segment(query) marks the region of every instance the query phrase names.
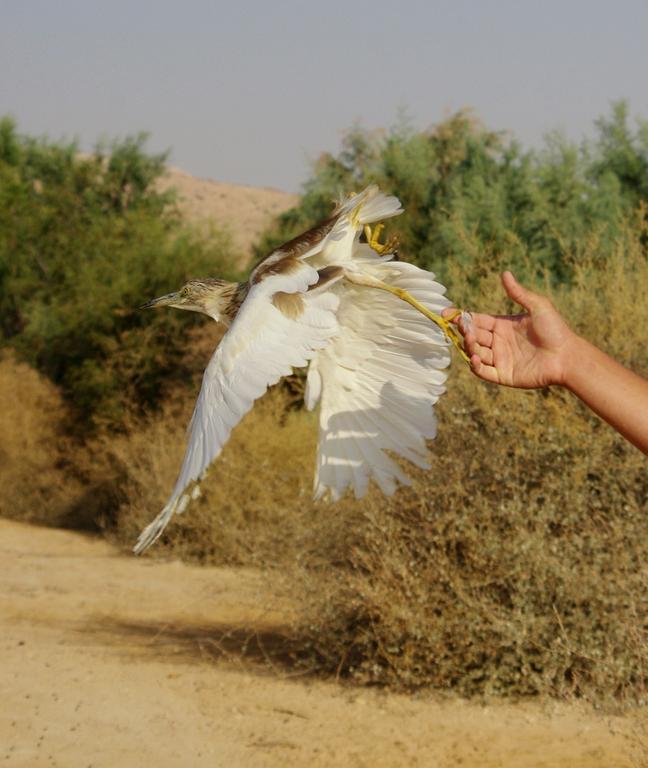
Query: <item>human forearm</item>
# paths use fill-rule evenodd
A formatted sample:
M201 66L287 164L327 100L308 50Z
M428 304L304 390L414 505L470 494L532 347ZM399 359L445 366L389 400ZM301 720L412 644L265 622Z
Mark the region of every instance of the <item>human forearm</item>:
M648 455L648 381L621 365L599 349L584 339L574 334L564 353L562 383L589 407L642 451Z

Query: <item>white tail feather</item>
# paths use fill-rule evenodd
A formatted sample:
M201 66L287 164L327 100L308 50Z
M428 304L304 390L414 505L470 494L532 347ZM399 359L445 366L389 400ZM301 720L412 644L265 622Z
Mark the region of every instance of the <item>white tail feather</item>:
M368 224L398 215L404 211L397 197L384 194L376 185L370 185L364 190L346 200L339 208L339 213L343 214L358 210L358 222L363 225Z
M398 198L394 196L388 196L379 192L364 203L360 209L358 219L359 223L363 225L386 219L398 215L404 211Z

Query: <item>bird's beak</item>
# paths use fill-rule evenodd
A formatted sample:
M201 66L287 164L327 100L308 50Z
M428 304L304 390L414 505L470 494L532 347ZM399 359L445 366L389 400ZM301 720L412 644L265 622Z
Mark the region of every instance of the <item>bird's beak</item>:
M144 309L165 306L172 306L181 303L181 296L179 292L173 292L149 301L140 306L139 309Z

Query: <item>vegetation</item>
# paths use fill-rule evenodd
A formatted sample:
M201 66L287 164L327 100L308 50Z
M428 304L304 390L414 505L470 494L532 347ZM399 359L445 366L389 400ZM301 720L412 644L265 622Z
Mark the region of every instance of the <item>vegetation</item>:
M400 197L406 213L393 222L404 257L450 281L452 265L464 267L462 275L472 284L503 260L523 278L546 274L555 282L573 278L573 258L582 252L583 245L593 234L609 249L623 231L624 217L642 201L648 200L648 122L640 121L635 132L630 126L627 106L622 102L615 104L610 117L598 120L595 140L576 146L558 135L550 136L543 151L531 152L485 128L469 112L458 113L429 132L418 133L401 126L384 136L357 129L348 134L339 156L322 155L297 207L280 216L275 226L262 239L258 249L260 255L328 214L332 200L372 182Z
M441 432L433 448L433 469L419 475L415 486L386 501L377 496L346 519L337 518L336 540L348 542L340 568L313 568L303 562L305 620L300 629L309 638L312 655L325 669L346 673L356 680L409 688L427 685L471 694L575 694L595 701L646 701L647 628L648 605L646 572L648 503L647 459L562 390L525 392L480 385L463 369L454 371L440 412ZM636 322L648 322L648 308L641 298L648 283L648 265L638 229L606 261L598 262L594 254L579 266L588 279L554 294L554 300L582 331L603 342L610 352L648 374L648 354L637 350Z
M77 146L21 136L10 119L0 120L0 340L62 387L76 413L78 423L119 425L126 409L157 404L168 383L186 374L182 366L182 334L192 320L189 313L138 313L135 308L150 298L179 287L188 277L228 271L228 243L218 236L207 242L185 228L173 209L173 196L157 192L155 182L164 169L164 155L150 156L144 152L145 135L128 138L90 156L80 156Z
M276 388L244 420L213 467L198 501L172 524L153 552L213 562L273 569L291 593L298 611L287 640L300 664L359 682L409 689L427 686L469 694L581 696L597 701L646 701L647 630L648 486L645 458L562 390L523 392L487 386L473 378L457 359L439 409L439 437L431 446L433 468L388 500L373 489L364 501L347 498L335 505L310 501L317 416L290 408L290 395ZM197 383L190 375L166 388L159 411L138 416L142 403L152 402L168 367L198 373L215 339L215 329L181 328L181 313L165 313L163 333L155 318L117 314L109 320L84 308L78 280L111 308L131 306L182 281L211 250L186 234L181 242L177 222L149 181L141 203L106 209L108 223L88 216L89 235L74 203L48 202L43 171L29 178L27 160L11 160L12 153L65 152L46 143L17 138L5 125L3 143L0 218L1 290L5 342L78 398L77 377L84 365L96 366L116 387L86 389L89 414L110 414L122 433L100 429L82 445L59 442L55 456L38 449L36 433L54 442L69 414L54 385L9 355L0 364L0 394L21 387L21 394L3 414L2 513L68 524L79 510L104 525L115 539L129 545L162 505L175 478ZM452 297L466 307L508 311L498 279L503 267L513 267L531 286L550 294L572 325L626 364L648 376L645 330L648 325L648 127L642 122L632 131L626 107L619 103L596 127L595 139L577 147L553 135L541 152L529 153L460 113L426 134L399 129L380 137L355 129L338 157L322 157L298 207L281 217L259 246L260 254L328 212L331 198L373 180L400 196L408 212L390 225L401 236L401 256L442 273ZM73 151L63 165L73 201L77 172L107 179L106 162L76 158ZM195 356L180 356L179 341L188 331ZM99 277L117 246L121 249L106 283ZM21 238L9 210L20 211L28 237ZM21 242L25 266L13 257L7 244ZM48 301L45 276L53 276L56 287ZM85 322L76 334L72 320L79 311ZM119 272L133 270L134 288ZM69 245L72 231L85 246ZM144 370L152 392L139 383ZM154 257L151 242L164 248Z
M598 703L646 700L648 591L644 564L648 556L648 478L645 458L563 390L522 392L483 385L456 358L446 394L439 404L440 431L431 449L432 470L417 473L415 485L387 499L374 490L360 503L348 497L336 504L310 502L317 430L314 414L286 411L287 397L279 390L257 405L236 431L206 481L203 498L171 525L156 553L170 550L184 557L234 565L252 565L279 570L300 609L289 642L305 667L367 683L410 689L425 686L471 694L549 694L553 696L579 695ZM648 353L638 341L648 320L648 306L643 298L648 280L648 264L642 240L646 230L637 213L612 252L593 242L577 267L572 286L553 290L554 301L580 331L602 342L613 355L648 373ZM129 490L120 509L118 536L129 544L164 501L179 462L185 417L154 420L137 436L110 445ZM470 292L470 307L489 303L495 311L506 309L495 269L482 279L484 293ZM150 476L165 477L165 486L150 486Z

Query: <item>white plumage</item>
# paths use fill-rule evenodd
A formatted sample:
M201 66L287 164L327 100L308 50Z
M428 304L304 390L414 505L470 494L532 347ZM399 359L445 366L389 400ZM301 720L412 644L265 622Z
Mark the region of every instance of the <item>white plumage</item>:
M427 441L436 435L436 422L433 406L443 392L450 355L444 335L421 314L392 294L345 282L336 285L333 290L341 298L337 316L339 329L335 339L312 360L308 370L306 405L311 410L320 399L320 434L315 481L315 498L321 498L328 490L335 500L350 486L359 498L366 492L370 478L374 479L385 493L393 493L397 482L409 482L401 467L384 452L390 451L426 468ZM378 257L371 258L368 246L357 245L365 257L361 269L387 283L404 288L423 304L438 313L449 304L433 275L412 265L400 262L386 262Z
M378 287L391 286L403 290L435 314L451 304L433 274L408 263L392 261L393 254L381 255L359 239L364 226L403 212L398 199L370 187L341 204L330 219L269 255L254 269L243 292L245 297L207 367L189 429L188 445L178 479L164 509L140 536L134 550L141 553L158 538L174 513L183 511L235 426L267 388L296 368L308 367L305 402L308 409L320 406L320 433L314 487L316 499L328 494L336 500L350 487L361 498L373 479L385 493L392 493L399 483L409 482L405 473L389 452L426 468L427 441L437 434L433 406L444 390L445 370L451 360L445 333L402 299ZM201 300L176 298L187 294L187 289L151 302L146 306L165 304L204 312L217 319L225 318L228 312L213 298Z

